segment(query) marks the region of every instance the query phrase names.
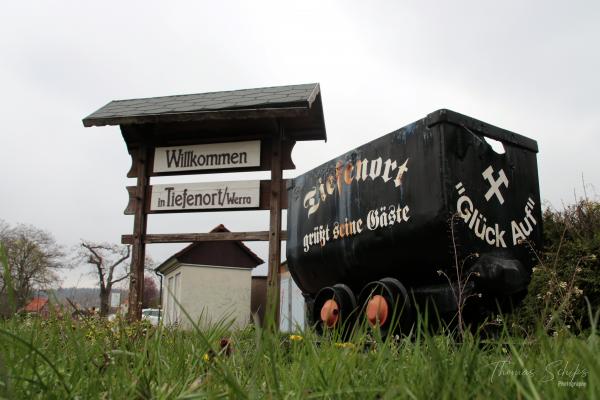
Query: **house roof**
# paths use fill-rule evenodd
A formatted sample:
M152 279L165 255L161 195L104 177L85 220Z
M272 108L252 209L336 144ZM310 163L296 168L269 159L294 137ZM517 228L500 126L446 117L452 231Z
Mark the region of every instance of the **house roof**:
M122 100L114 100L83 119L83 126L88 127L95 126L141 124L192 121L203 121L219 119L279 118L306 118L310 115L320 122L310 128L318 130L315 139L326 139L322 107L320 97L320 87L318 83L305 84L194 94L166 96L149 98Z
M265 262L241 241L222 242L218 241L213 242L207 241L200 242L195 242L189 245L170 257L154 269L161 272L172 265L176 262L181 262L186 259L186 257L202 246L213 244L215 246L220 243L231 243L238 247L242 252L248 256L251 261L252 267L253 268ZM230 232L222 223L210 231L211 233L220 232Z
M39 312L46 306L48 302L48 298L36 297L35 297L25 306L24 311L27 312Z

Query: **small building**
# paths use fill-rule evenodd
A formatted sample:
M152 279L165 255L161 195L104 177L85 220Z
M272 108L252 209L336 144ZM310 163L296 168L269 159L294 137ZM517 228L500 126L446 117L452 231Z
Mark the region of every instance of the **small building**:
M306 306L304 298L301 291L294 281L287 267L287 262L284 261L279 267L280 279L280 313L280 330L283 332L292 332L304 329L306 324ZM252 276L252 314L255 315L261 325L264 323L267 304L267 276Z
M255 317L259 325L263 326L265 315L267 303L267 276L258 275L254 276L253 274L251 284L251 312L254 319Z
M265 262L240 241L216 241L212 242L194 242L162 263L156 270L164 276L163 282L162 299L164 323L168 325L176 324L190 328L191 323L182 309L195 321L203 325L214 323L224 320L233 320L235 328L244 326L251 321L251 269ZM210 232L230 232L222 224Z
M30 302L26 304L26 306L21 309L21 312L26 314L38 316L43 318L47 318L54 315L60 318L63 314L63 307L58 304L51 304L47 297L39 297L33 297Z
M301 291L294 281L287 267L287 260L280 265L280 330L283 332L291 332L304 329L306 321L306 310L305 301Z
M49 299L42 297L34 297L23 309L23 313L38 315L44 317L48 317L50 313Z

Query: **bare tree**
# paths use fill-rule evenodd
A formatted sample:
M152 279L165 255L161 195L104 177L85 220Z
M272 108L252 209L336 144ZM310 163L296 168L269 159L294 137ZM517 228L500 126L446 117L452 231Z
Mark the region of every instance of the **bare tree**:
M128 266L126 262L130 256L130 246L123 246L106 243L96 243L82 240L78 254L78 259L94 266L95 271L93 272L97 277L100 288L100 315L104 316L108 315L109 309L109 300L113 285L126 279L129 277Z
M22 307L32 295L35 289L46 290L59 281L56 271L67 266L64 261L64 253L61 246L57 244L53 236L48 232L29 225L20 224L13 227L3 221L0 221L0 239L5 249L17 308ZM7 291L7 280L3 271L0 271L0 297Z

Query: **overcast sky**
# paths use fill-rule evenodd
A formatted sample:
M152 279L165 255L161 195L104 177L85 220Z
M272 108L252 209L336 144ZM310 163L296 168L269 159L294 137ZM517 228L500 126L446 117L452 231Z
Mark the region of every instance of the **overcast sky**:
M299 143L292 154L298 169L285 174L292 178L344 152L416 120L437 109L448 108L535 139L539 145L538 161L541 197L557 209L583 193L582 175L590 195L600 189L600 2L596 1L300 1L292 2L114 1L88 2L78 1L4 1L0 15L0 133L0 218L12 224L27 223L49 231L68 249L82 239L119 243L121 234L132 233L133 218L122 214L128 199L125 187L136 182L125 177L131 163L118 127L84 128L80 120L111 100L317 82L321 87L328 141ZM149 216L149 233L206 232L221 222L234 231L268 229L268 212L237 212ZM269 177L256 174L162 178L153 182L174 182ZM85 266L63 273L63 285L93 286ZM147 252L159 263L184 245L150 245ZM266 259L266 244L250 242L249 246Z

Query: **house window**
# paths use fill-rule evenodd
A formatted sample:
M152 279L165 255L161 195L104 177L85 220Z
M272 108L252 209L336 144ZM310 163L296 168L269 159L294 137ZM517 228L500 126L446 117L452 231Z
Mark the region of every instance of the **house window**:
M175 279L173 291L175 299L180 303L181 301L181 273L177 273L175 276ZM173 302L174 304L174 322L179 324L180 320L180 309L179 305L175 302Z
M170 276L167 281L167 292L165 298L165 304L166 322L172 324L176 324L181 322L181 314L179 305L177 304L181 302L181 274L180 272L172 276Z
M167 301L165 306L166 310L167 317L168 323L174 323L173 305L176 303L173 300L173 296L174 276L173 278L172 276L168 278L167 285L167 295L166 297Z

